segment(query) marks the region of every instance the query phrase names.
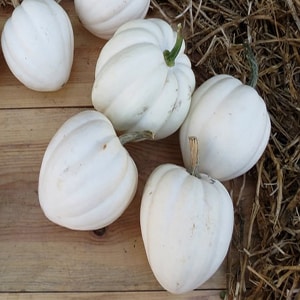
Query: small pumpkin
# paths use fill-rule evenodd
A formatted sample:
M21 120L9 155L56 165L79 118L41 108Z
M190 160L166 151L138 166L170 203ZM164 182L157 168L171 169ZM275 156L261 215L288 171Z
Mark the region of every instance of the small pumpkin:
M218 181L204 174L200 174L199 178L188 173L184 167L171 164L163 164L154 169L147 181L143 191L140 214L140 220L142 236L149 264L156 278L163 288L172 293L179 294L189 292L199 287L215 273L222 263L227 253L232 236L233 226L233 207L231 198L223 185Z
M38 91L55 91L59 89L68 81L70 74L73 61L74 43L73 29L69 18L67 14L61 6L55 0L23 0L20 5L16 6L11 16L6 22L3 29L1 37L1 43L4 57L10 70L18 80L30 89Z
M76 12L83 26L89 31L96 36L103 39L108 39L112 37L112 36L119 27L128 21L145 17L148 11L150 3L150 0L113 0L115 1L107 0L75 0L74 3Z
M38 191L40 205L47 218L53 222L64 227L76 230L94 230L102 228L114 222L126 209L135 195L138 179L137 169L134 162L116 134L111 122L101 113L93 110L86 110L71 117L60 127L50 142L45 152L40 170Z
M193 95L190 110L180 129L180 145L184 164L187 169L191 169L191 159L189 143L189 137L196 137L198 141L198 171L203 172L219 180L224 181L232 179L245 173L255 165L263 153L268 143L270 134L271 126L270 118L264 101L253 87L244 84L239 80L230 75L222 74L211 77L196 89Z
M96 110L105 114L112 122L117 131L152 131L156 139L160 139L168 136L175 132L180 126L188 113L192 93L195 87L195 78L189 58L184 53L185 45L180 33L176 33L168 23L159 18L135 20L128 22L120 27L115 34L103 47L96 64L95 79L92 90L92 102Z

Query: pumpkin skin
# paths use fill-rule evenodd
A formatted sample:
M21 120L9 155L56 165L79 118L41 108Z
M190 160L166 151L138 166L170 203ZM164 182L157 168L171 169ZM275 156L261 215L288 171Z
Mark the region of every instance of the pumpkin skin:
M42 209L48 219L57 224L70 229L79 230L94 230L102 228L112 223L123 213L134 197L137 186L137 169L135 163L121 143L108 119L102 114L93 110L87 110L74 115L61 126L50 142L45 152L41 166L39 178L39 201Z
M221 265L227 253L232 236L233 226L233 207L231 198L222 184L204 174L200 174L200 178L190 175L185 168L172 164L164 164L157 167L150 175L146 183L143 193L140 214L140 220L142 236L149 264L156 278L163 288L172 293L177 294L189 292L197 288L211 277Z
M270 134L271 126L270 118L264 101L259 95L254 88L244 84L239 80L229 75L222 74L214 76L209 79L197 88L193 95L190 110L186 119L180 129L180 145L184 164L187 169L191 169L191 158L188 137L193 136L198 139L198 172L203 172L221 181L229 180L239 176L245 173L255 165L263 153L268 143Z
M170 50L174 48L177 35L168 23L160 19L143 19L130 21L120 27L115 34L105 45L100 53L96 66L95 79L92 90L92 102L95 108L105 114L112 122L117 131L149 131L153 132L155 139L165 138L175 132L181 125L188 112L192 93L195 87L195 78L189 58L184 53L184 41L172 67L167 66L163 53L165 49Z
M96 36L103 39L110 39L112 36L119 27L128 21L145 17L148 11L150 3L150 0L113 0L115 1L107 0L75 0L74 3L76 12L83 26L90 32Z
M74 43L73 29L69 18L67 14L61 6L55 0L24 0L21 4L15 8L11 16L6 22L4 26L1 38L1 43L4 57L11 71L18 80L30 89L38 91L55 91L59 89L68 81L70 74L73 61Z

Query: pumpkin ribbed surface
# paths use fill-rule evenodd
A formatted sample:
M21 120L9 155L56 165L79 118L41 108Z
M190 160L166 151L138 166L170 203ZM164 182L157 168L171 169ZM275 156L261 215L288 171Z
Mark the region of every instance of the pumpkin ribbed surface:
M180 145L185 166L187 169L191 168L191 162L189 140L190 135L196 137L198 141L198 171L203 172L222 181L229 180L245 173L254 166L266 148L269 139L271 127L270 119L264 102L255 89L228 75L216 75L205 82L196 89L193 95L190 110L187 117L181 127L180 132Z
M111 38L115 31L122 25L127 22L131 20L143 18L145 17L148 11L150 3L150 0L113 0L115 1L107 0L76 0L74 1L76 12L84 27L89 31L98 37L105 39Z
M69 17L62 7L56 2L52 0L24 0L21 4L15 8L12 15L6 22L4 26L1 38L1 43L4 56L7 63L11 71L17 79L30 89L40 91L54 91L59 89L68 81L73 61L74 39L72 26Z
M125 210L133 198L137 188L137 170L135 164L115 133L111 123L100 113L93 111L84 111L74 116L64 123L50 142L44 156L40 172L39 183L39 198L42 209L48 218L55 223L72 229L89 230L102 228L116 220Z
M164 58L164 51L173 49L177 36L170 25L161 19L144 19L129 22L120 27L115 34L105 45L100 52L95 71L95 79L92 91L92 101L95 109L104 113L112 122L117 131L142 131L147 130L153 132L156 139L160 139L169 136L179 128L187 114L190 106L191 96L195 87L195 78L189 58L184 54L185 44L183 43L172 67L168 66Z
M190 291L198 287L213 275L219 267L226 255L231 238L233 226L233 208L231 199L225 187L219 182L202 173L200 179L191 175L182 167L170 164L164 164L154 169L147 182L143 194L140 214L140 218L142 235L149 263L154 274L161 285L170 292L178 294Z

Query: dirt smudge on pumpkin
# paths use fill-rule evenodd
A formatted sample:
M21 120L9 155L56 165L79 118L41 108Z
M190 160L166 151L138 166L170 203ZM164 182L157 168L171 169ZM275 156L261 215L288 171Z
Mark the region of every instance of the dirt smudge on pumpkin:
M195 232L196 228L196 224L194 223L193 222L191 229L191 238L192 238Z
M143 115L149 108L148 106L144 106L143 108L142 106L142 111L136 114L139 116Z

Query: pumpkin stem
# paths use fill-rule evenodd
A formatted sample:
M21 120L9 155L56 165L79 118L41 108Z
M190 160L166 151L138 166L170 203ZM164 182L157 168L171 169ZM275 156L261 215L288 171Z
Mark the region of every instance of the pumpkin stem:
M190 171L191 175L198 177L199 177L196 172L196 169L198 165L198 145L198 141L196 137L194 136L190 136L189 138L188 136L190 148L191 160L191 169Z
M250 78L248 84L250 86L254 88L255 88L258 80L258 65L254 54L252 50L248 41L247 40L244 42L244 46L246 51L246 56L249 63L251 69Z
M183 38L181 32L182 27L181 24L178 24L177 31L177 36L175 44L172 50L171 51L167 50L166 49L163 53L166 64L170 67L173 67L175 64L175 60L179 53L182 46L183 40Z
M99 229L93 230L93 231L95 235L99 236L99 237L104 235L106 231L106 227L104 227Z
M138 142L144 140L153 140L154 138L154 134L150 131L138 131L136 132L127 132L118 137L120 138L119 139L122 145L123 145L129 142Z

